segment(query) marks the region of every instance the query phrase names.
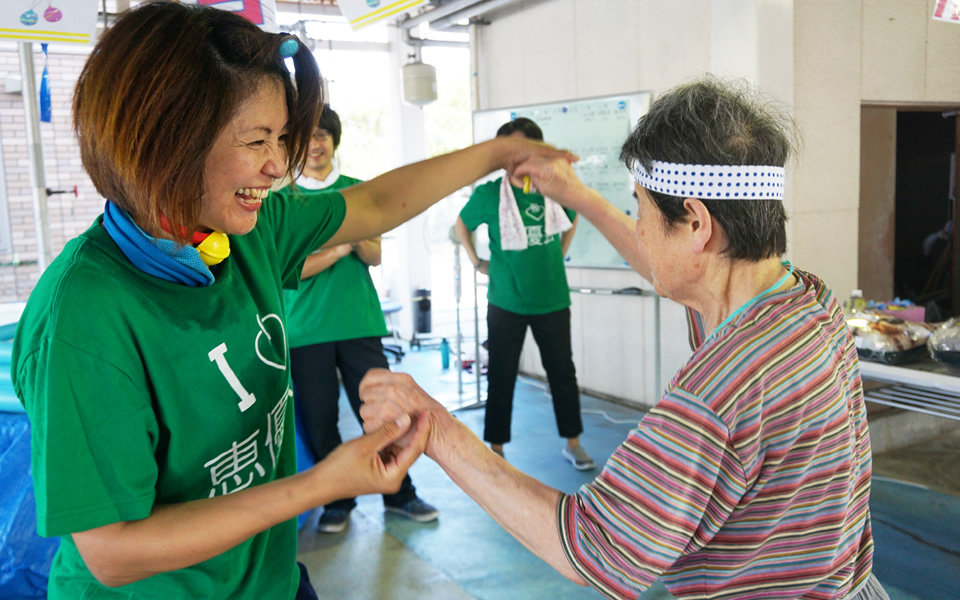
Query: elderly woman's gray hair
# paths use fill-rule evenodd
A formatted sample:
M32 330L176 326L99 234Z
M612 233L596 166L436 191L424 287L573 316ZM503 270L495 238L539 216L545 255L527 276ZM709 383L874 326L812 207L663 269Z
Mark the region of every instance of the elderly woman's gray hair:
M796 129L788 113L772 101L764 99L745 82L724 82L710 76L673 88L656 99L622 146L620 158L629 168L636 160L649 170L653 161L683 164L712 165L784 166L797 144ZM784 254L786 250L786 214L781 200L701 200L723 230L728 243L722 252L731 258L755 261ZM647 190L663 216L664 227L668 229L684 219L683 198Z

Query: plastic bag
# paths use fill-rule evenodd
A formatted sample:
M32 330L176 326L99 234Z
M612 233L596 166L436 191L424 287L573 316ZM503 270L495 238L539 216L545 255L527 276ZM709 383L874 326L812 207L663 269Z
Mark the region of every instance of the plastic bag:
M960 321L957 317L953 317L940 325L930 336L927 342L927 348L931 357L938 362L954 369L960 370Z
M861 359L889 364L898 364L923 357L925 344L935 326L931 324L907 321L888 315L866 311L853 313L846 318L846 323L853 335L858 354Z

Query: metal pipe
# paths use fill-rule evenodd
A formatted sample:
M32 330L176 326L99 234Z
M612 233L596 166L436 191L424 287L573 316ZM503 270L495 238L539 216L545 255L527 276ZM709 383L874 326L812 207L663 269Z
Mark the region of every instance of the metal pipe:
M443 18L436 20L430 20L430 25L433 30L443 30L457 23L462 20L469 20L475 17L503 7L516 2L516 0L487 0L483 2L476 3L457 12Z
M471 107L472 111L476 111L480 110L479 88L479 81L478 77L479 69L479 55L477 39L477 25L472 23L469 28L470 66L470 81ZM473 131L474 137L476 132Z
M407 30L411 29L423 23L431 22L470 7L481 2L483 0L455 0L431 10L426 11L415 17L405 19L399 23L400 27Z
M48 244L47 188L45 178L41 136L39 124L38 103L31 42L19 42L19 53L22 83L22 100L24 104L28 153L30 160L31 187L37 246L37 262L41 274L47 266L50 254Z
M960 217L960 169L960 115L955 120L954 163L954 189L951 190L953 197L952 207L953 219L952 245L953 255L951 279L952 305L953 314L960 314Z
M419 48L425 46L448 47L463 48L469 46L469 42L461 42L450 40L440 40L420 38L413 37L410 29L401 27L401 40L407 45L415 48Z
M454 362L457 373L457 383L458 403L462 403L463 389L462 373L463 367L461 362L462 354L462 343L463 337L461 329L460 312L461 290L462 283L461 278L460 244L455 243L455 255L454 268L455 290L456 322L456 358Z
M474 318L474 338L475 358L474 365L476 400L477 403L483 402L481 394L481 375L482 363L480 353L479 330L479 315L477 285L477 270L473 269L473 296L474 308L473 312Z

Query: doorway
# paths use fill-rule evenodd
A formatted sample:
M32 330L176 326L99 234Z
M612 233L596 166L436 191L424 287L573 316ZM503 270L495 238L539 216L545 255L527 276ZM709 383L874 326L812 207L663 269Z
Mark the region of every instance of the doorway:
M953 218L957 211L958 118L956 107L864 107L861 114L861 171L859 253L859 282L866 298L887 302L896 297L927 307L927 321L938 321L960 313L960 260L952 243L960 224Z

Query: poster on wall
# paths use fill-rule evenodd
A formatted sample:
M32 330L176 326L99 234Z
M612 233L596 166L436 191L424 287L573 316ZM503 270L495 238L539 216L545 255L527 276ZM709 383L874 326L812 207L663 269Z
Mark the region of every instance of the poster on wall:
M952 22L956 24L960 24L960 0L935 0L935 5L933 19L938 20Z
M338 0L338 5L342 14L347 20L353 30L357 30L361 28L394 16L424 4L427 0Z
M89 44L95 41L96 28L99 0L4 0L0 13L0 39L33 42L62 42L78 44Z
M275 0L181 0L182 3L209 6L236 13L246 18L264 30L273 33L278 33L276 18L276 5Z

